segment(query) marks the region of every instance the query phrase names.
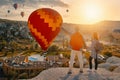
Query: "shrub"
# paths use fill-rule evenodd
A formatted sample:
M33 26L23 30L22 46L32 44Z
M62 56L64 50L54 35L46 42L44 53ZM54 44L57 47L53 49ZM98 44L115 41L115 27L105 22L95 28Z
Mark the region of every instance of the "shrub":
M19 74L18 79L27 79L28 78L28 74L26 73L21 73L23 74Z
M104 56L105 55L109 57L113 56L112 55L112 52L104 52Z
M55 45L52 45L48 50L48 52L51 52L58 51L59 47Z

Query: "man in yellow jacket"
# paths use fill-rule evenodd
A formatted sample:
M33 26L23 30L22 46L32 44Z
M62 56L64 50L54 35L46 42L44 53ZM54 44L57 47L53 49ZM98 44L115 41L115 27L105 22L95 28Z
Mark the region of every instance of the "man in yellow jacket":
M70 34L70 46L72 50L71 51L70 61L69 66L69 70L68 74L72 74L72 70L75 56L77 55L79 62L80 69L80 73L83 73L83 58L82 49L87 47L86 46L84 39L83 38L83 37L79 31L79 28L75 28L75 34L74 32L71 36ZM63 29L67 34L69 33L67 31Z
M81 34L80 33L78 28L76 28L75 33L72 34L70 38L70 47L72 48L71 53L70 59L69 70L68 74L71 74L72 72L73 65L74 61L75 55L77 55L79 61L80 73L83 73L83 58L82 49L87 47L86 46L86 45L84 40Z

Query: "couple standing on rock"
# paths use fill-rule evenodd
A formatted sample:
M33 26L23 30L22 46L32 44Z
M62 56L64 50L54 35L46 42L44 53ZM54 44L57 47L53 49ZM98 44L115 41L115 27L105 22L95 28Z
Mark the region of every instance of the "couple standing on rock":
M63 30L66 34L70 35L70 43L71 51L70 58L69 69L68 74L72 74L72 70L74 62L75 56L77 55L79 61L80 73L83 73L83 53L82 55L83 50L87 49L87 47L83 37L79 31L79 28L77 27L76 26L75 31L73 34L71 34L63 28ZM96 71L98 67L97 56L98 51L95 50L95 45L98 41L99 43L98 35L95 31L92 36L91 46L90 49L91 51L89 59L89 67L91 72L92 70L92 59L94 59L95 65L95 71Z

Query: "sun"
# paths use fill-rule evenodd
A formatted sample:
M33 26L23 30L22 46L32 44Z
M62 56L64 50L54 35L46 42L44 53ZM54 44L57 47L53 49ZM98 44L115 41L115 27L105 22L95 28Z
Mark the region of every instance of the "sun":
M101 15L101 10L98 6L92 5L87 5L86 7L85 5L84 12L84 16L87 22L90 23L94 23L100 21L101 17L102 13Z
M99 15L99 10L95 7L89 7L85 9L85 14L87 18L94 19L98 17Z

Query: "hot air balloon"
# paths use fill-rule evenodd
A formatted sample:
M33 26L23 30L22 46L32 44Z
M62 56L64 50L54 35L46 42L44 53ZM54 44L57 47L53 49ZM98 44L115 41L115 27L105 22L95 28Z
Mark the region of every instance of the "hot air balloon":
M16 3L14 5L13 3L13 7L15 8L15 11L18 7L18 4Z
M43 50L45 50L46 51L51 44L54 39L58 34L60 32L61 26L63 21L61 15L56 11L52 9L48 8L40 8L42 9L38 9L31 13L31 14L28 19L28 26L30 30L30 32L31 32L33 36L40 45L42 49Z
M67 12L69 12L68 8L66 11Z
M10 10L6 11L9 13L10 13Z
M23 18L25 13L23 12L22 12L20 13Z

